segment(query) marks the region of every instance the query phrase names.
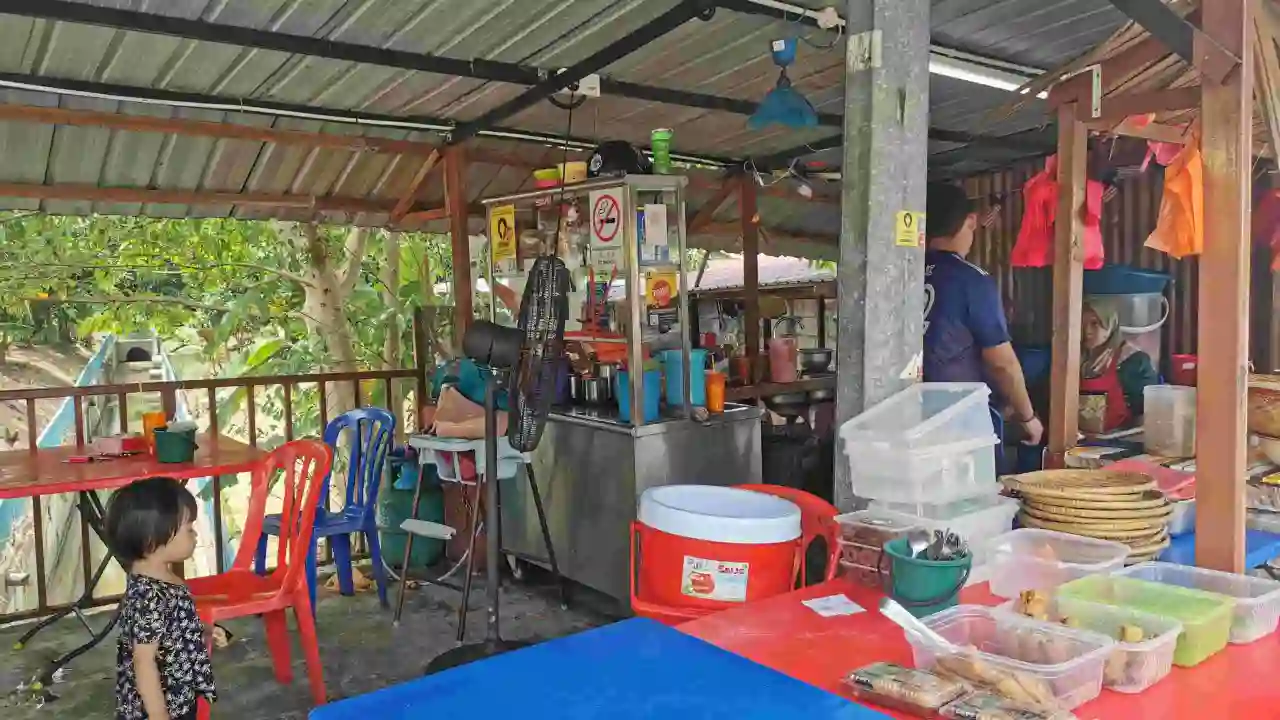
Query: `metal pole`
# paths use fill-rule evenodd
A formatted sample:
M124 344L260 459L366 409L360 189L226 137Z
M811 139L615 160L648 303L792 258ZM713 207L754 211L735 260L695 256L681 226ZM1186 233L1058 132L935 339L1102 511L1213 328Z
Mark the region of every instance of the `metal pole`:
M494 644L500 640L499 606L500 582L500 542L499 527L500 519L498 477L498 447L496 409L497 377L496 372L487 380L485 394L485 465L483 479L485 490L486 574L486 591L488 609L487 641Z
M846 6L847 42L841 239L838 269L837 418L842 423L916 380L922 352L923 310L923 247L897 241L900 213L924 211L927 172L929 21L929 0L849 0ZM847 509L855 503L846 462L836 462L835 502Z

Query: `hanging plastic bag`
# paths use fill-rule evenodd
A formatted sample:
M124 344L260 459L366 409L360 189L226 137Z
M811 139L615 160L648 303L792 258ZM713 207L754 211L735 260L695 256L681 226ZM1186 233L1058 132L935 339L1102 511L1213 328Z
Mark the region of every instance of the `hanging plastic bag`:
M1199 135L1197 131L1191 136L1179 155L1165 168L1163 196L1155 228L1144 243L1146 247L1164 252L1174 258L1198 255L1202 252L1204 239L1203 166Z
M1252 239L1255 246L1260 245L1268 246L1272 252L1271 268L1272 272L1280 272L1280 190L1268 190L1262 194L1256 203L1252 214Z
M1048 158L1044 169L1028 180L1023 189L1024 211L1018 237L1010 257L1012 267L1044 267L1052 265L1054 254L1055 219L1058 205L1057 160L1056 155ZM1085 200L1082 216L1084 227L1084 267L1091 270L1100 268L1104 262L1104 251L1100 226L1104 189L1101 181L1089 180L1086 184Z

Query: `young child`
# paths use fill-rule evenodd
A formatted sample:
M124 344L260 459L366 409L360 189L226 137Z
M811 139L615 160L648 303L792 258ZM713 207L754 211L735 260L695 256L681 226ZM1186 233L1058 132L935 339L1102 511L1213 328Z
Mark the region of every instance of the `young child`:
M109 545L129 573L126 592L121 602L117 657L116 720L195 720L198 696L212 703L216 696L203 624L198 617L193 597L181 578L172 573L171 565L187 561L194 553L197 535L193 526L197 513L196 499L181 483L171 478L160 477L140 480L117 491L110 500L104 525Z

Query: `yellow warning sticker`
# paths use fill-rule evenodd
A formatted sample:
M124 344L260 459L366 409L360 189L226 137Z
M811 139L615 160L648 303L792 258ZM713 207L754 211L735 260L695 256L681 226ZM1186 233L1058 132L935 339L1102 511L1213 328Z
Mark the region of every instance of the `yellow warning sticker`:
M925 234L925 212L899 211L896 213L895 230L895 245L903 247L919 247L924 244Z

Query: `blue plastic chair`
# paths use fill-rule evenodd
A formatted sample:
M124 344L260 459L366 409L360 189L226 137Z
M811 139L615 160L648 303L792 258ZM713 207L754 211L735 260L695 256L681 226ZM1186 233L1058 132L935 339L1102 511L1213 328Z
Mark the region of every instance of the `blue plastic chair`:
M338 445L347 429L348 465L345 505L340 514L324 511L323 502L328 497L331 475L326 476L321 494L321 507L317 513L307 567L307 579L314 610L316 591L316 546L318 538L327 537L333 552L341 595L354 595L354 587L351 557L351 533L364 533L369 549L379 598L383 607L388 607L386 570L383 564L376 520L376 503L395 427L395 420L389 411L379 408L363 408L350 411L332 420L325 429L323 441L339 455L341 450ZM278 536L280 528L280 515L268 515L264 522L263 534L256 549L255 566L259 574L264 573L268 534Z

